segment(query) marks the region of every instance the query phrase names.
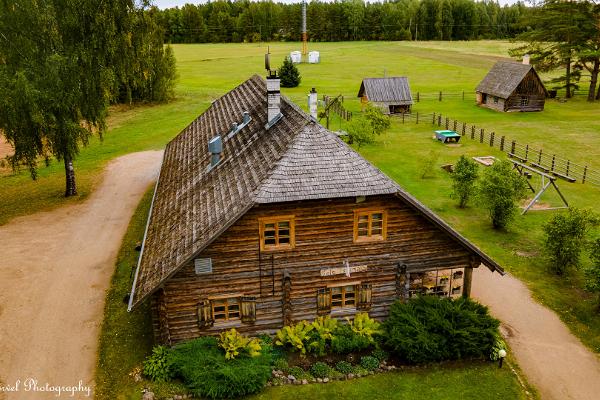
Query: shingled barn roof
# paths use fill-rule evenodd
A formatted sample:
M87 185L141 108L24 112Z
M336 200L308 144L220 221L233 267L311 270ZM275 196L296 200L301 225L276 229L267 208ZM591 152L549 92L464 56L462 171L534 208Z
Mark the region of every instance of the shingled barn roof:
M256 75L214 102L209 109L196 119L166 146L163 162L152 205L129 305L130 309L145 299L164 282L226 230L256 204L313 199L364 196L382 194L396 194L420 210L456 239L466 241L421 204L405 192L393 181L349 147L335 135L314 121L294 104L282 96L281 105L282 118L269 129L265 129L267 116L266 85L263 79ZM207 150L209 139L220 134L224 137L222 159L214 168L209 169L210 155ZM233 122L241 123L244 110L250 113L251 122L228 140L227 133ZM502 273L501 268L484 254L475 249L487 267Z
M476 88L477 92L484 93L504 99L508 99L528 73L532 70L540 82L541 87L545 89L543 84L537 75L532 65L506 61L498 61L492 68Z
M366 94L369 101L401 105L412 105L413 101L407 77L388 77L386 78L364 78L359 89L358 97L362 97Z

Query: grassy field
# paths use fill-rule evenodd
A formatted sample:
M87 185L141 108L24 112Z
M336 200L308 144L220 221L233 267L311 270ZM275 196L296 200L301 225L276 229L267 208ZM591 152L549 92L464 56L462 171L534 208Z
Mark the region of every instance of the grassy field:
M150 206L152 194L151 189L145 195L132 218L119 253L116 268L107 297L104 320L100 337L99 361L96 373L95 399L100 400L139 400L142 388L149 388L161 399L186 392L185 387L178 383L155 383L144 380L136 382L133 371L141 366L142 362L150 352L153 344L151 322L147 304L128 314L122 298L131 290L131 268L135 265L138 253L134 250L135 244L143 238L146 217ZM491 362L452 363L407 369L344 382L335 382L325 385L271 387L260 394L247 399L320 399L325 397L338 399L365 397L377 399L472 399L483 400L508 399L512 400L536 398L535 388L527 387L528 395L508 365L501 369Z
M311 87L317 88L319 94L344 95L347 109L359 111L359 103L356 97L362 77L402 75L409 77L413 92L420 92L422 101L415 105L414 110L423 113L436 112L495 131L498 136L502 135L589 166L600 172L600 104L588 104L582 96L564 103L548 100L545 112L538 113L499 113L474 106L474 88L497 59L506 58L510 43L499 41L476 42L378 42L310 43L310 50L321 50L322 62L317 65L300 65L302 84L298 88L282 90L284 94L306 109L306 96ZM593 297L582 289L582 274L575 271L560 279L547 273L540 243L542 236L541 226L553 212L533 212L517 219L507 232L492 231L485 214L474 206L460 211L449 197L450 183L448 175L436 167L430 178L419 179L420 163L433 152L439 154L438 164L454 162L459 155L501 155L498 151L468 139L459 147L447 147L431 140L432 126L427 124L402 124L396 120L391 130L374 145L359 149L364 155L493 257L509 271L525 281L539 301L554 309L582 341L596 352L600 352L600 316L593 314ZM114 108L109 119L109 129L102 141L94 138L74 162L81 196L67 202L76 202L88 196L99 179L103 166L112 158L130 152L160 148L205 109L212 101L255 73L264 75L263 56L267 49L267 44L174 45L180 77L176 92L178 98L170 104ZM64 177L61 163L53 162L51 166L40 168L40 178L34 183L26 173L0 173L0 225L15 217L66 204L61 195L64 189ZM560 182L561 188L572 206L600 209L600 189L593 186ZM300 49L299 43L275 43L269 45L274 66L290 51ZM446 93L465 91L465 101L455 95L440 102L433 94L441 90ZM334 120L331 128L336 130L345 126ZM549 197L542 201L554 204L557 198Z

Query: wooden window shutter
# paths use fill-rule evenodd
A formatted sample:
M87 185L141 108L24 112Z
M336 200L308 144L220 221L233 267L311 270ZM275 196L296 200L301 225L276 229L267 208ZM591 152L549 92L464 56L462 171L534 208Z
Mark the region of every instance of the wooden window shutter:
M331 312L331 288L323 288L318 290L317 295L317 314L320 315L327 314Z
M372 284L368 283L364 283L359 285L359 289L357 307L358 310L370 310L372 303Z
M246 296L241 298L241 319L243 323L254 323L256 320L256 298L254 297Z
M204 300L199 303L198 308L198 323L200 328L211 327L214 323L212 312L211 302L208 300Z

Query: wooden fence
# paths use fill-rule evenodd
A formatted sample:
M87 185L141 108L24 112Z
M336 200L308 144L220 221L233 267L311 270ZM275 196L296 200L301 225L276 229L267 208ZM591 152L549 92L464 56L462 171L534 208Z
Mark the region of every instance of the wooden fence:
M570 182L590 183L600 187L600 173L592 170L586 165L582 165L549 152L534 148L526 144L522 144L503 136L498 135L493 131L464 122L436 113L422 114L424 113L415 113L396 115L402 122L427 123L445 129L454 131L465 137L487 144L491 147L496 147L512 158L528 164L538 169Z

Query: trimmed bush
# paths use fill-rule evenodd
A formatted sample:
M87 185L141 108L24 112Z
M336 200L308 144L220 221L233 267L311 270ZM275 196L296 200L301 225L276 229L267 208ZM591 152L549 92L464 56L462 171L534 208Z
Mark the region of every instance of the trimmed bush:
M312 375L316 378L325 378L329 376L330 371L330 367L326 364L323 362L316 362L311 366L310 371Z
M143 367L143 371L144 375L153 381L160 382L166 382L171 380L174 376L173 355L167 347L163 346L155 346L152 351L152 355L145 360Z
M469 299L461 298L455 300L433 296L423 296L411 299L405 303L398 301L391 306L389 318L383 324L386 332L383 338L383 345L400 358L411 363L417 363L466 358L487 358L496 342L498 335L499 321L489 315L487 308Z
M389 354L383 350L381 349L377 349L373 351L371 355L377 359L380 363L387 360L389 358Z
M331 342L331 348L334 353L341 354L346 354L360 351L368 349L373 345L372 338L368 336L362 336L355 332L353 330L351 326L346 324L340 324L334 333L334 336Z
M360 366L367 370L368 371L372 371L378 368L379 366L379 360L372 356L363 356L365 357L361 357Z
M337 364L336 362L335 369L338 371L343 374L348 374L353 372L353 367L349 362L345 361L339 361Z
M277 370L279 370L283 372L287 372L289 370L289 366L288 361L284 358L278 358L274 360L273 364L273 368Z
M217 339L212 337L204 337L176 346L173 350L176 375L181 379L195 396L214 399L239 397L259 392L263 389L271 375L271 354L267 350L255 357L241 355L234 359L227 360L224 354L218 346Z

